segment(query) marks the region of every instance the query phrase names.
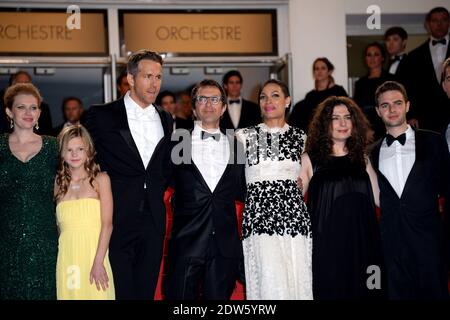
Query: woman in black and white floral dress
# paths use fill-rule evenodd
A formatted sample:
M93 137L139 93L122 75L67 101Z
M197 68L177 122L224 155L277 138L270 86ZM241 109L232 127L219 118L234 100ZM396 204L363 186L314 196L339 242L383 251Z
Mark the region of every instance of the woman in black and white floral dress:
M306 135L302 130L289 126L285 121L285 111L291 101L288 88L285 84L276 80L269 80L263 86L259 96L259 100L264 123L240 130L237 135L245 147L247 194L245 204L243 223L243 245L244 251L247 300L300 299L312 299L312 280L311 261L312 243L310 218L300 190L296 183L300 170L300 156L304 150Z

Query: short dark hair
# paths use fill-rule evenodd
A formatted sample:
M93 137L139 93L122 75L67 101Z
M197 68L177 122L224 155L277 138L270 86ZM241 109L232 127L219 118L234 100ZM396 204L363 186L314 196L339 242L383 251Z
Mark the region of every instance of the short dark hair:
M152 51L142 49L135 52L129 56L127 64L127 70L128 74L130 74L134 76L136 76L138 69L139 62L142 60L150 60L160 64L162 67L163 63L163 60L161 56L157 53Z
M30 80L31 83L32 78L30 74L26 71L24 70L20 70L15 73L10 75L9 80L9 86L10 86L16 83L15 82L16 78L20 75L26 75Z
M450 57L448 58L444 61L443 66L441 77L441 85L444 82L447 75L447 70L450 66Z
M82 107L83 107L83 103L82 103L81 99L77 98L79 97L72 96L68 96L63 99L62 106L63 112L64 110L64 109L68 101L73 101L71 100L77 101L78 104Z
M435 13L446 13L448 18L449 17L450 17L449 11L444 7L435 7L428 12L426 16L426 20L428 23L431 19L431 16Z
M165 91L160 92L157 97L155 101L155 104L161 107L162 99L167 96L171 96L173 98L174 102L176 102L176 98L175 94L171 91L167 90L163 90Z
M195 85L191 92L191 96L192 106L195 110L196 106L196 102L198 90L201 88L208 87L214 87L219 89L221 94L221 100L224 105L226 105L226 95L225 91L221 85L216 81L212 79L205 79Z
M386 30L385 34L384 35L384 39L387 40L387 38L393 35L398 35L402 40L406 40L408 39L408 35L406 31L406 30L399 26L393 26Z
M243 79L241 73L237 70L230 70L223 76L222 83L223 85L227 84L230 78L234 76L238 77L241 83L243 83Z
M378 98L384 93L388 91L399 91L402 95L406 103L408 99L407 93L405 88L401 83L394 81L386 81L376 89L375 96L376 107L380 106L379 105Z
M116 80L116 84L117 86L121 85L122 79L125 77L127 77L127 71L126 69L122 71L119 75Z

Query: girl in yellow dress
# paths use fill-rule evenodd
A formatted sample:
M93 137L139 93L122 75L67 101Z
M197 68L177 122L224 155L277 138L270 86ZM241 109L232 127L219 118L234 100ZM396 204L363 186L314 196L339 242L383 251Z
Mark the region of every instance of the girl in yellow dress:
M112 220L113 204L110 180L106 172L101 172L99 167L94 160L95 150L90 136L86 129L80 125L65 127L58 136L60 157L54 190L55 198L57 203L56 212L59 231L60 231L56 278L57 284L57 299L62 300L111 300L115 299L113 280L108 254L109 243L112 230Z

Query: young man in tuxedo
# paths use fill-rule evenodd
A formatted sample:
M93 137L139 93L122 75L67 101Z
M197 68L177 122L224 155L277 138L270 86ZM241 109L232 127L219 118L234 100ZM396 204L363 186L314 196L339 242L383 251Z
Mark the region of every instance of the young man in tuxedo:
M86 125L92 136L97 152L97 158L103 171L107 171L111 179L114 204L113 221L113 231L110 242L109 255L112 268L117 299L153 299L158 277L162 255L166 213L163 197L164 192L169 183L170 173L170 136L173 129L172 116L154 103L161 87L163 59L157 53L145 50L141 50L134 53L129 57L127 67L127 79L131 89L120 99L104 105L92 106L88 113Z
M226 109L226 98L224 90L216 81L207 79L200 82L193 90L191 96L197 121L192 131L184 130L183 140L175 145L172 152L173 174L175 194L173 224L169 247L169 265L167 289L167 298L171 300L194 300L200 298L207 300L224 300L229 299L233 291L243 253L241 241L239 236L235 205L236 198L242 201L245 186L244 167L241 147L233 135L228 135L219 129L220 118ZM177 137L172 139L179 141Z
M261 112L258 105L241 97L241 92L243 81L241 73L237 70L231 70L226 73L223 78L223 86L227 95L227 110L225 111L220 123L221 128L228 129L239 129L259 124L261 121Z
M385 32L384 37L385 46L389 56L388 72L393 75L397 75L397 72L401 72L401 69L404 65L404 59L408 56L405 52L408 36L407 32L403 28L398 26L395 26L390 28Z
M448 299L446 258L444 246L444 238L441 218L439 213L438 196L448 196L449 182L450 156L444 139L436 132L421 130L414 130L406 123L406 115L410 106L404 87L400 83L389 81L378 87L375 98L377 113L385 124L387 135L376 143L371 153L372 162L377 173L380 190L380 204L381 214L380 225L385 267L387 273L388 293L390 299Z

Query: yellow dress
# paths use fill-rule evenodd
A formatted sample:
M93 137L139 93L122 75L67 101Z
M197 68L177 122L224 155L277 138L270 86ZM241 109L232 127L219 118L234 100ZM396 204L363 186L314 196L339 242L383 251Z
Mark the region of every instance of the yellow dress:
M109 281L107 291L97 290L95 283L89 284L90 273L97 249L101 226L101 219L100 200L92 198L83 198L85 199L69 200L60 202L56 208L56 213L58 225L60 230L56 277L57 287L57 300L115 300L113 278L107 252L104 261L104 266L107 272Z

